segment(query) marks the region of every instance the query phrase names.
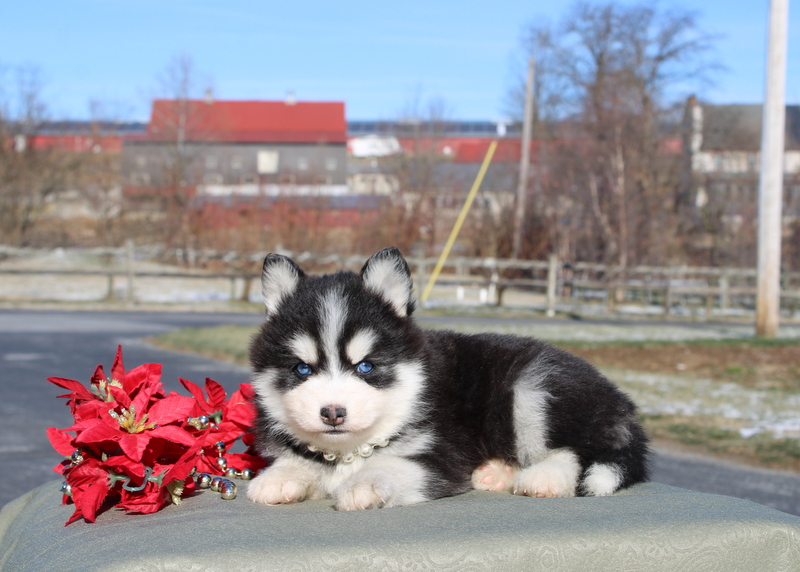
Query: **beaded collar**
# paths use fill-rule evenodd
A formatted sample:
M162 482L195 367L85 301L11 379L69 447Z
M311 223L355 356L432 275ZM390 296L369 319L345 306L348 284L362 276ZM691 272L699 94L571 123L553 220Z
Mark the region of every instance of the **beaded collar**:
M389 438L383 438L371 443L366 443L349 452L342 454L337 452L325 451L311 444L306 445L308 450L313 453L321 452L324 459L330 462L341 462L347 464L352 463L356 458L360 457L365 458L370 457L373 453L375 448L382 448L388 446L389 442Z

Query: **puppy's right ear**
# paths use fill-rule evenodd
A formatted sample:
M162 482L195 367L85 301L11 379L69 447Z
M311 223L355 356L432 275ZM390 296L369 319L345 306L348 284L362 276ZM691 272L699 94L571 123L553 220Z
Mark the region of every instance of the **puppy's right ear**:
M389 303L397 315L401 317L407 317L411 315L414 309L413 291L413 283L408 265L397 247L391 247L380 251L372 256L365 264L361 271L361 275L366 288L381 297L385 302Z
M264 261L262 271L262 294L266 309L266 314L268 318L276 313L283 300L292 294L296 289L301 279L305 277L304 272L292 260L285 256L271 253L267 255Z

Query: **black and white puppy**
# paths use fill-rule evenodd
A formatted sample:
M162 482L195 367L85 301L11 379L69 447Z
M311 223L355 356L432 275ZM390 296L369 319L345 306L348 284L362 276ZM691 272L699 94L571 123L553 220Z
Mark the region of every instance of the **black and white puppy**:
M637 420L633 402L586 361L534 339L492 334L465 335L449 331L423 331L411 318L414 304L409 266L395 247L372 255L359 274L350 272L308 277L290 258L270 253L264 261L262 284L267 319L249 349L258 411L255 433L261 453L275 461L249 484L247 495L252 501L271 505L313 498L333 498L336 509L347 510L408 505L476 489L502 491L536 497L565 497L579 495L609 495L619 489L647 479L648 440Z

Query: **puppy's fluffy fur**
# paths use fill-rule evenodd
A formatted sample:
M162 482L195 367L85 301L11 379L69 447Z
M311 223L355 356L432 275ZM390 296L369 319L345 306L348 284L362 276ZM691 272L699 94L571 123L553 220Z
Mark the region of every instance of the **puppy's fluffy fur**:
M378 252L367 261L359 275L349 272L308 277L291 259L273 253L264 260L262 286L267 318L250 349L258 413L255 430L261 453L275 461L249 484L247 496L255 502L275 505L309 498L333 498L336 509L347 510L408 505L468 491L473 488L540 497L609 494L647 478L647 438L637 421L634 404L591 365L579 358L534 339L490 334L465 335L449 331L423 331L413 322L412 282L407 264L395 247Z

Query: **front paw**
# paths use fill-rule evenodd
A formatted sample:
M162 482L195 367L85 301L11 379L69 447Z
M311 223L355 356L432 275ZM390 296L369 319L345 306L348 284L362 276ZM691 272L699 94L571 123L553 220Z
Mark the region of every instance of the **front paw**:
M247 490L247 497L253 502L270 505L282 504L302 501L308 496L312 484L304 472L284 467L273 467L264 471L249 483Z
M369 509L374 508L382 508L387 505L391 497L391 486L388 482L370 481L346 483L341 486L334 492L335 506L336 510L348 511Z

